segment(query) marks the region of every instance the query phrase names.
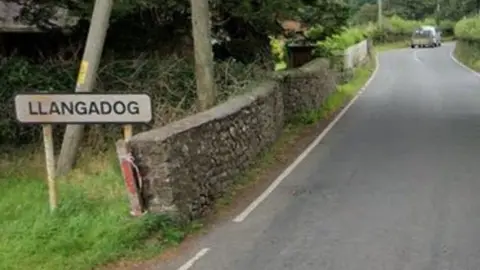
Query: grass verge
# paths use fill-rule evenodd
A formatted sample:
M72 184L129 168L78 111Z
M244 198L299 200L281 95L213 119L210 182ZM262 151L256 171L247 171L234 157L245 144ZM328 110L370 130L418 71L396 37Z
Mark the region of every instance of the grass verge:
M180 228L166 217L147 215L139 219L129 218L124 186L114 153L93 158L89 155L83 156L83 169L72 172L67 178L59 180L60 207L56 213L52 214L48 211L48 196L43 176L37 172L44 171L42 153L25 153L21 155L6 157L0 160L0 261L0 269L18 270L29 269L47 270L74 269L90 269L120 259L133 259L137 260L154 256L166 248L179 243L189 234L201 227L197 222ZM375 63L372 61L365 66L357 69L350 83L338 86L338 90L329 96L320 110L303 115L299 120L287 127L275 145L259 159L258 165L243 176L226 196L219 203L220 207L237 199L236 194L250 185L261 174L272 168L283 152L300 138L303 130L321 120L330 117L350 99L365 83L371 75Z
M375 47L378 52L381 52L386 51L403 48L408 48L409 46L409 42L407 41L399 41L397 42L388 43L376 44Z
M480 42L459 40L456 44L454 51L454 57L465 65L478 72L480 72L480 49Z
M0 165L0 269L18 270L29 269L48 270L65 269L91 269L95 266L126 256L154 255L164 248L179 243L191 228L177 228L166 217L148 216L137 219L128 216L128 207L121 175L114 156L98 156L84 165L82 170L75 171L66 179L59 180L60 208L53 214L49 213L47 188L40 172L44 171L42 154L26 154L22 157L3 158Z

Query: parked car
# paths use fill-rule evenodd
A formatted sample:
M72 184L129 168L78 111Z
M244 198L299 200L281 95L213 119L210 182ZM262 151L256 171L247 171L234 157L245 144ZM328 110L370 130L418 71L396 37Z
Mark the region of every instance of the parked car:
M411 48L430 47L430 48L437 47L441 46L441 32L436 28L432 26L422 26L414 31L412 35L411 42Z

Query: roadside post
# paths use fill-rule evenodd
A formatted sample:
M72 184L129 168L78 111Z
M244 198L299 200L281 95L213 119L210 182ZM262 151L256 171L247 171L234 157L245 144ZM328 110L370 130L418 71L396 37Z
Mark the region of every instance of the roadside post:
M124 125L123 130L123 132L124 140L128 142L131 138L133 134L133 126L130 124L126 124L128 125Z
M50 210L53 212L57 207L58 203L56 182L55 175L55 158L54 153L53 132L53 128L51 124L42 124L43 134L44 149L45 155L45 159L47 175L47 179L49 199Z
M85 92L72 94L60 93L37 93L20 93L15 96L15 109L17 121L24 124L42 125L48 185L50 210L54 211L58 205L58 198L55 177L55 159L53 139L53 124L119 124L123 125L124 140L117 144L117 152L130 202L132 215L137 216L143 213L140 192L141 185L140 173L135 165L131 154L127 146L127 142L132 136L132 125L138 123L149 123L152 119L152 109L151 98L146 94L91 93Z

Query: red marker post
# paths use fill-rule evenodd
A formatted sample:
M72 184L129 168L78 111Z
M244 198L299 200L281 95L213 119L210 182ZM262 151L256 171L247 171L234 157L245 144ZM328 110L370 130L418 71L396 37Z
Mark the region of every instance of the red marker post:
M118 158L120 163L122 173L127 190L131 209L130 213L134 216L140 216L144 214L144 210L141 198L141 184L140 186L142 180L138 169L134 163L134 160L128 148L126 139L121 141L117 142L116 146Z

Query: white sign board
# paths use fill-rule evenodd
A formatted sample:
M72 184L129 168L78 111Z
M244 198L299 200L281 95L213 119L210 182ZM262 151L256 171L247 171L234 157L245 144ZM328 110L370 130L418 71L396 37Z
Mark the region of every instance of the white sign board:
M145 94L106 94L84 93L67 94L59 93L34 93L30 94L19 94L15 96L15 107L17 120L22 123L39 124L53 124L57 123L70 124L119 123L123 124L144 123L149 123L152 119L152 106L150 97Z

